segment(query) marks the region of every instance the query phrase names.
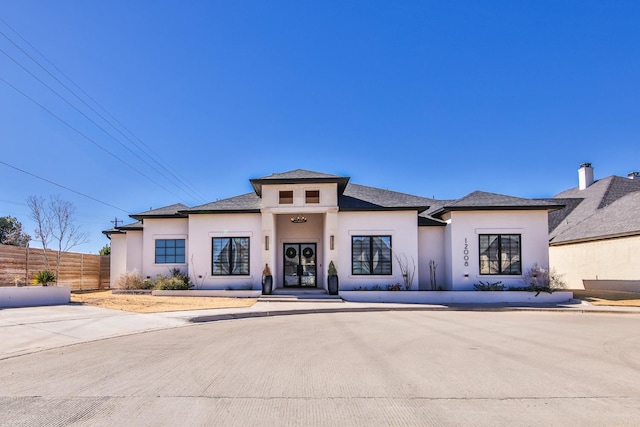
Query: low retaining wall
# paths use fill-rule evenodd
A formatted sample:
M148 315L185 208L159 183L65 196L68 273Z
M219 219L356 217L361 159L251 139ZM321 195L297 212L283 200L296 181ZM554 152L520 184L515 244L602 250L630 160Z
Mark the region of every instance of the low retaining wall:
M573 292L567 291L558 291L551 294L545 293L536 294L532 292L515 291L394 291L340 291L339 294L342 299L353 302L411 303L426 304L480 304L503 303L525 303L552 304L568 302L573 298Z
M261 294L261 290L154 290L150 293L155 296L172 296L195 297L225 297L248 298L258 298Z
M22 307L41 306L67 304L70 302L70 294L71 288L66 286L28 286L24 287L0 287L0 308Z
M601 290L616 291L631 292L640 293L640 280L587 280L583 279L584 289L589 290Z

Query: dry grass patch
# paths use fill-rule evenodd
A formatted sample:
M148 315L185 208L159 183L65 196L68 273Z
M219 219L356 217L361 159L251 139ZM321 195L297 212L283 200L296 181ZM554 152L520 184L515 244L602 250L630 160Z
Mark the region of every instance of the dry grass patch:
M615 306L640 307L640 293L618 291L600 290L573 290L574 298L582 299L596 306Z
M149 313L175 311L209 309L226 308L251 307L257 300L253 298L198 297L174 297L143 295L112 294L111 290L101 290L99 291L72 292L71 297L71 302L78 303L112 309L141 313Z

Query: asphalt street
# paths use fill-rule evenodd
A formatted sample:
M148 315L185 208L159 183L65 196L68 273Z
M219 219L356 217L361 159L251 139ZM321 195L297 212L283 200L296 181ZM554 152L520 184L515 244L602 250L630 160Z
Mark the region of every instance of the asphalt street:
M640 417L640 317L636 314L614 314L573 312L393 311L292 315L211 322L80 343L0 360L0 425L132 425L289 426L464 425L508 426L555 425L636 425Z

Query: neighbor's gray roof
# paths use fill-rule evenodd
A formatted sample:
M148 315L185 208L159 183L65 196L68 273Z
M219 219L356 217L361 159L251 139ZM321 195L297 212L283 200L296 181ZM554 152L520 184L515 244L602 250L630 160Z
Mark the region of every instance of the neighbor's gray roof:
M594 240L625 235L640 234L640 217L638 213L640 209L640 180L634 180L617 176L611 176L595 182L584 190L573 188L559 194L554 198L564 201L566 205L564 209L551 213L549 220L550 240L551 244L563 244L579 241Z
M179 212L188 208L186 205L179 203L172 205L150 210L135 214L129 216L138 220L146 218L163 218L182 217L186 217Z
M430 214L437 219L447 212L454 211L483 210L539 210L544 209L551 210L563 208L563 205L553 199L529 199L510 196L480 191L474 191L460 199L447 203Z
M296 169L296 170L280 173L276 173L260 178L251 179L250 181L257 195L261 197L262 187L263 184L278 184L301 183L338 183L338 189L340 193L344 191L349 180L349 177L340 176L301 169Z

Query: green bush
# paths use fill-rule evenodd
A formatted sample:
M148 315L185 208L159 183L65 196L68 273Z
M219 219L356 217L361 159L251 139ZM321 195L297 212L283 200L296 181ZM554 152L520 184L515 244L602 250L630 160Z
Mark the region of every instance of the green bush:
M491 283L489 282L484 282L480 281L479 284L474 284L474 289L477 291L502 291L504 290L504 286L501 281Z
M187 274L176 268L170 270L170 275L166 276L161 274L159 274L153 282L153 288L157 290L188 290L193 287Z
M54 283L56 282L56 278L54 273L48 270L44 270L42 271L38 271L35 275L33 280L32 281L33 284L39 284L43 286L47 286L50 283Z

